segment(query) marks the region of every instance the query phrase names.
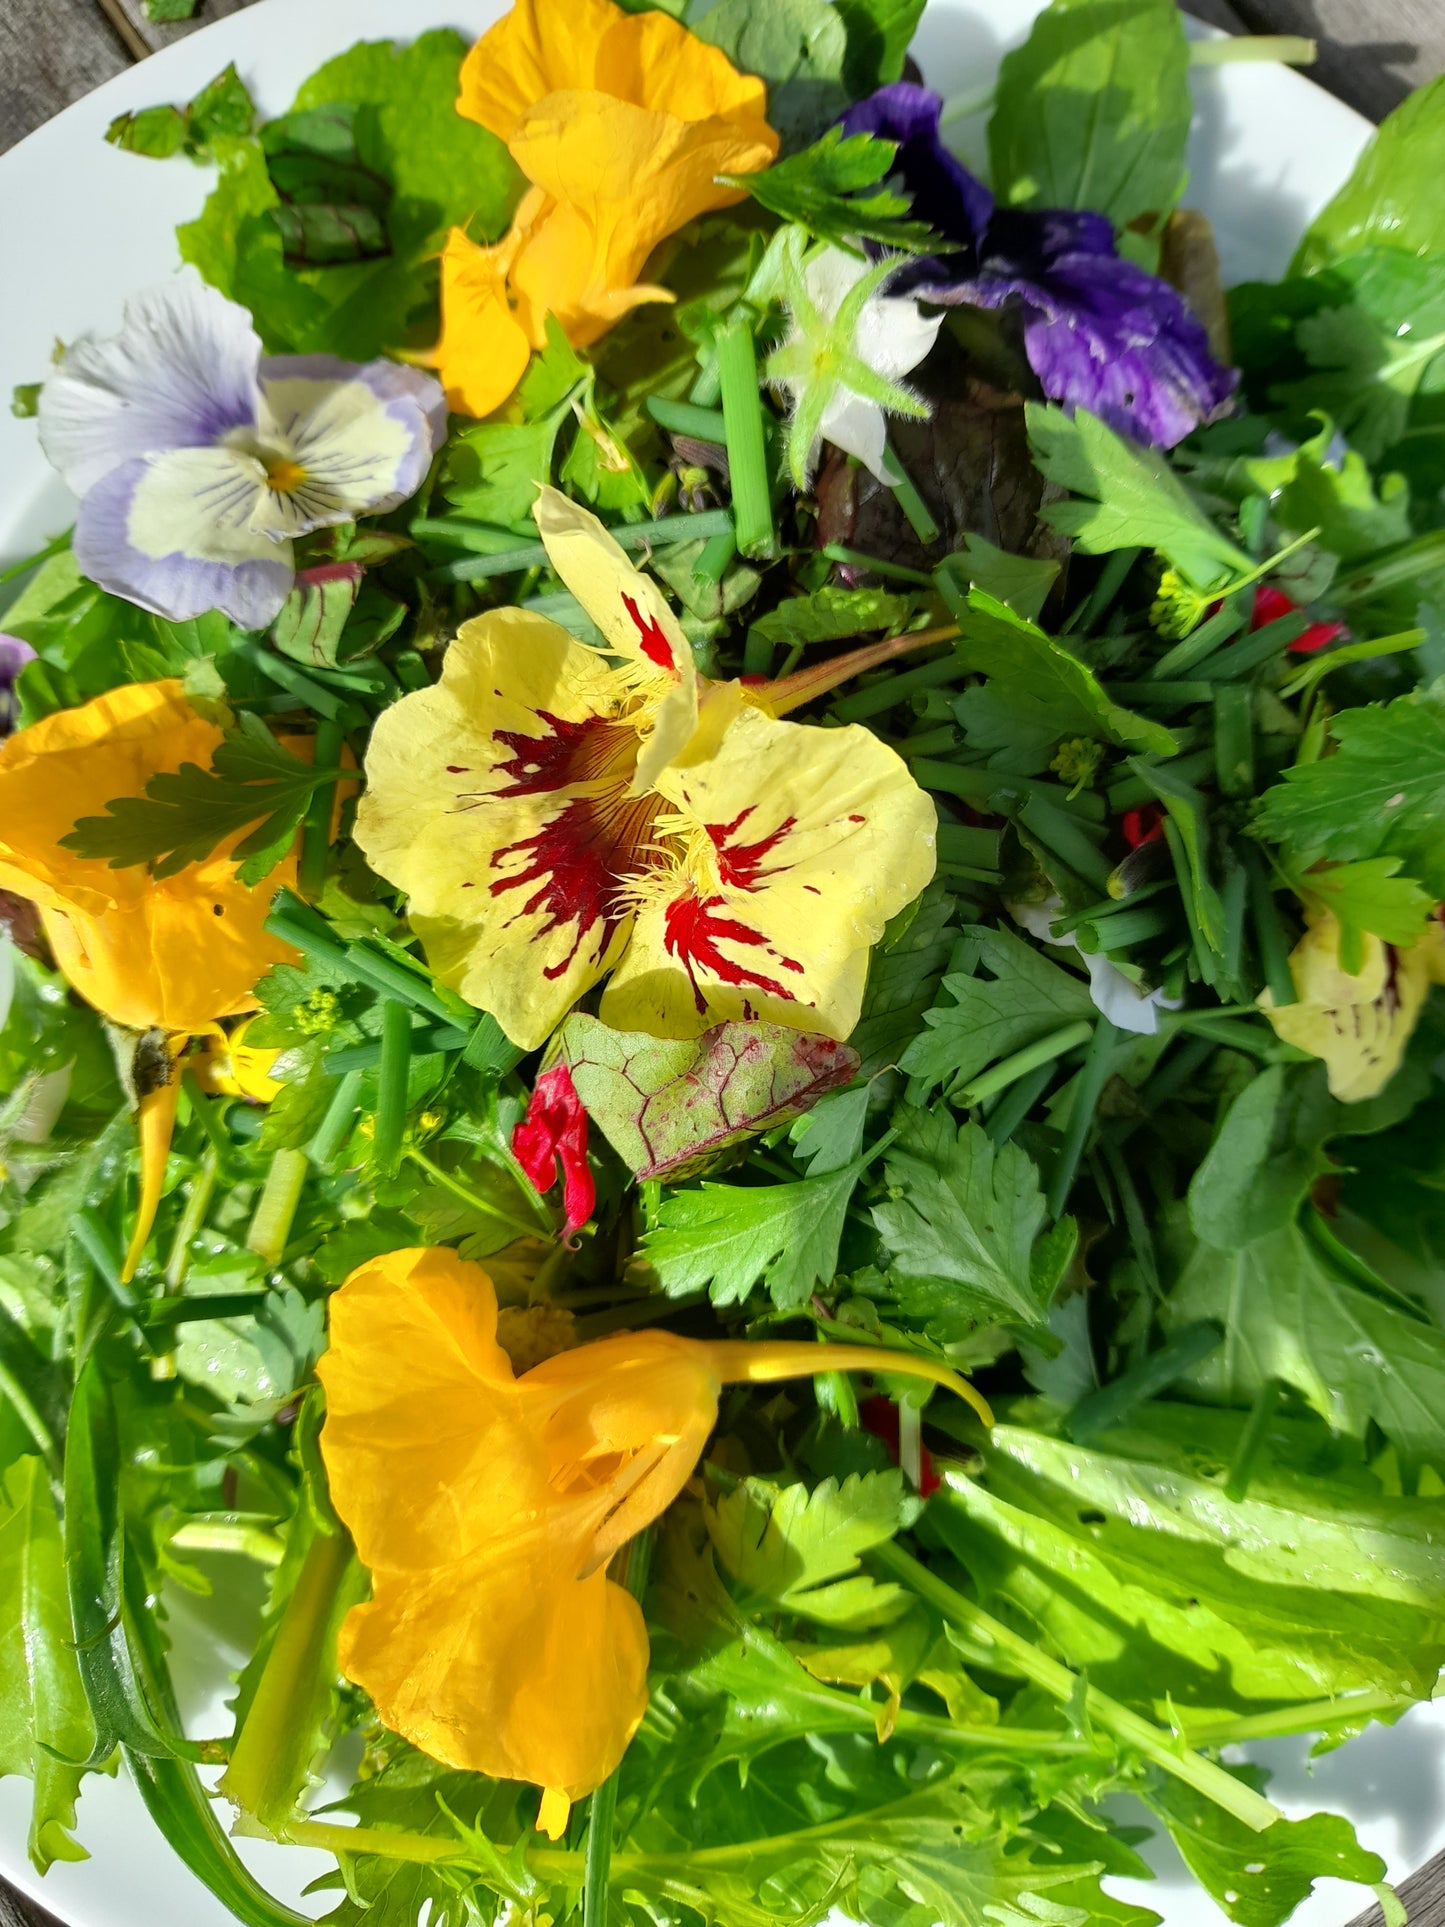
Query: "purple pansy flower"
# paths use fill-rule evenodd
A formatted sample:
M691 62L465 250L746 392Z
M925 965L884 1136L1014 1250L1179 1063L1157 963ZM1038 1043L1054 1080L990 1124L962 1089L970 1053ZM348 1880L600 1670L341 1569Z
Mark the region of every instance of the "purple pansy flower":
M444 392L432 377L383 359L362 366L323 355L264 358L248 312L186 270L173 280L126 302L121 333L108 339L84 338L70 347L40 396L38 425L43 450L81 500L73 546L80 569L105 589L176 622L219 609L244 629L264 629L280 611L294 580L293 540L315 530L395 508L417 491L446 435Z
M958 248L958 253L910 261L889 287L892 294L909 292L942 306L963 303L994 309L1016 298L1022 306L1027 358L1051 400L1086 408L1123 434L1170 448L1197 427L1228 412L1238 376L1214 361L1205 330L1173 287L1118 255L1108 217L1083 211L1004 209L943 145L939 130L941 98L922 86L899 83L881 88L843 116L844 132L872 134L898 143L896 169L913 201L912 211Z
M27 664L35 659L36 652L29 644L14 636L0 633L0 741L10 735L17 725L19 708L15 685L20 673Z

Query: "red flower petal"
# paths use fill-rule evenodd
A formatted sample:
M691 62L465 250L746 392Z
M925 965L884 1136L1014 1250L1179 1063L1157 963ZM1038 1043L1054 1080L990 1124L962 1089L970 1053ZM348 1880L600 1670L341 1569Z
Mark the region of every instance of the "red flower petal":
M587 1161L588 1119L566 1064L558 1064L537 1079L526 1117L514 1128L511 1148L526 1174L539 1191L548 1191L556 1181L558 1160L562 1169L565 1231L568 1236L591 1217L596 1201L595 1184Z
M1253 633L1294 612L1298 607L1287 594L1270 584L1262 584L1256 589L1249 633ZM1318 622L1310 625L1289 646L1290 654L1311 654L1327 646L1346 633L1345 624Z
M1120 829L1131 850L1137 849L1147 843L1158 840L1163 835L1162 812L1158 804L1148 803L1125 811L1120 819Z

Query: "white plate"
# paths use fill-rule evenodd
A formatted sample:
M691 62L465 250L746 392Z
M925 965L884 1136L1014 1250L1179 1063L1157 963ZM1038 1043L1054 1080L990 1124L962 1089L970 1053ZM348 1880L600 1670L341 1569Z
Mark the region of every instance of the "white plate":
M115 114L164 101L184 101L233 60L266 114L284 111L299 83L325 59L365 37L408 37L439 24L478 34L504 10L503 0L264 0L116 78L0 157L6 297L0 320L0 564L20 559L70 523L72 504L38 451L32 422L15 420L3 405L13 385L43 378L54 341L116 324L123 295L165 277L176 265L173 228L198 214L212 176L179 160L159 164L104 145L103 133ZM1344 181L1370 129L1360 117L1291 71L1232 65L1196 77L1189 200L1217 222L1228 280L1279 275L1306 223ZM93 1859L55 1867L41 1884L25 1858L29 1783L0 1781L0 1872L75 1927L227 1927L231 1917L189 1874L160 1837L130 1782L92 1777L80 1802L80 1830ZM1398 1879L1445 1845L1445 1709L1423 1708L1389 1732L1378 1728L1308 1773L1301 1743L1254 1749L1276 1772L1273 1795L1291 1815L1326 1806L1349 1814ZM253 1574L216 1561L217 1598L203 1609L187 1598L171 1601L177 1668L188 1730L197 1737L227 1731L226 1672L245 1652L257 1599ZM988 87L1002 53L1024 37L1039 0L932 0L915 48L929 82L951 96ZM301 1899L301 1888L333 1864L326 1854L241 1841L238 1851L279 1898L314 1916L328 1910L329 1898ZM1168 1927L1217 1927L1221 1917L1175 1860L1160 1850L1157 1883L1110 1883L1163 1913ZM1327 1881L1296 1917L1299 1927L1343 1927L1361 1910L1362 1890ZM983 118L958 126L960 148L977 161Z

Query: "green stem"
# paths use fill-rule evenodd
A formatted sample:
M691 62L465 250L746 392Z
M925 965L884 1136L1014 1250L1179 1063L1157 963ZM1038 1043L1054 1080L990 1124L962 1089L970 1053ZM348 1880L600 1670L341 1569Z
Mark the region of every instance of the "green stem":
M1264 1831L1282 1816L1279 1809L1220 1766L1184 1748L1176 1738L1087 1683L1085 1679L1040 1651L1034 1644L958 1592L893 1543L874 1548L866 1562L907 1586L950 1621L1008 1660L1019 1672L1067 1708L1082 1699L1089 1717L1161 1769L1190 1786L1254 1831Z
M1278 1709L1268 1713L1181 1727L1182 1735L1191 1747L1218 1747L1251 1741L1316 1732L1366 1716L1401 1712L1418 1703L1412 1696L1391 1694L1383 1690L1371 1690L1352 1695Z
M407 1109L411 1052L411 1024L409 1011L403 1003L388 999L382 1004L382 1046L375 1117L374 1157L378 1168L386 1174L394 1173L400 1161Z
M277 1535L254 1525L221 1520L217 1521L192 1521L179 1527L171 1536L170 1544L183 1550L227 1552L241 1555L269 1568L279 1565L284 1556L284 1543Z
M1290 35L1240 35L1191 42L1189 49L1191 66L1214 66L1245 62L1269 63L1305 66L1314 64L1318 56L1317 42L1312 38Z
M1091 1040L1094 1026L1086 1020L1081 1020L1004 1059L951 1097L953 1104L960 1109L971 1109L983 1103L1021 1078Z
M166 1293L173 1295L180 1294L189 1266L191 1245L200 1232L214 1196L219 1174L219 1160L213 1146L204 1154L190 1189L186 1205L176 1231L165 1270Z
M940 532L937 524L911 478L907 474L895 452L890 447L885 454L885 467L887 484L919 541L926 546L937 540Z
M884 712L917 693L958 682L967 674L952 647L938 657L912 668L888 676L843 698L832 706L833 715L845 723L864 721Z
M730 512L721 509L695 513L684 513L654 520L615 526L608 531L624 550L640 551L650 547L697 540L732 532L733 522ZM468 557L433 571L430 580L459 582L485 580L498 575L519 573L548 565L548 556L540 540L497 553Z
M281 1264L309 1169L309 1162L303 1150L283 1149L275 1152L247 1237L247 1249L258 1254L272 1270Z
M308 1155L319 1170L326 1170L331 1166L351 1131L356 1113L363 1075L362 1070L350 1070L341 1078L334 1096L309 1148Z
M754 559L771 559L777 552L755 342L750 321L744 316L717 330L715 345L731 483L736 538L741 555Z
M610 1874L621 1764L593 1793L589 1802L587 1835L585 1845L585 1874L583 1898L583 1927L608 1927ZM627 1551L626 1587L631 1596L640 1602L644 1596L651 1567L654 1536L652 1527L647 1528L632 1542Z
M1226 1498L1237 1503L1245 1499L1252 1476L1263 1454L1268 1430L1276 1412L1282 1387L1278 1379L1268 1378L1259 1388L1235 1452L1224 1487Z
M331 821L338 780L332 779L314 790L308 803L303 825L297 889L309 901L317 901L323 890L331 844ZM344 726L337 717L321 721L316 734L314 759L318 768L338 767L345 738Z
M1079 1401L1067 1417L1066 1428L1075 1441L1085 1446L1095 1437L1127 1421L1140 1404L1152 1399L1215 1352L1224 1340L1221 1329L1213 1323L1201 1320L1172 1335L1163 1346L1125 1374Z
M551 1234L552 1227L519 1219L482 1197L454 1175L438 1165L416 1147L409 1147L405 1155L434 1181L479 1214L491 1217L515 1231L519 1236L532 1237Z
M1093 1035L1076 1090L1064 1137L1051 1179L1048 1197L1049 1213L1056 1221L1062 1216L1099 1100L1111 1068L1114 1051L1119 1035L1115 1026L1101 1014L1096 1021Z
M243 1811L269 1831L288 1819L305 1790L311 1766L316 1722L307 1716L319 1693L331 1694L335 1636L344 1587L353 1564L350 1542L341 1535L317 1530L308 1549L288 1601L219 1789Z

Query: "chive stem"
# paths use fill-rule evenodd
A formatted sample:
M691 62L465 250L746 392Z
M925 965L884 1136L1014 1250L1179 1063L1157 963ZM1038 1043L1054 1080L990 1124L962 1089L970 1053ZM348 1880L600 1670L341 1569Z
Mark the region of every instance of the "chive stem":
M609 1887L620 1771L620 1764L592 1795L589 1804L584 1866L583 1927L609 1927ZM634 1599L640 1602L645 1592L651 1564L653 1533L649 1526L628 1548L626 1586Z
M744 316L717 330L715 343L732 492L736 536L740 554L751 559L771 559L777 551L755 342L750 322Z
M333 778L313 791L308 803L303 823L301 852L298 870L298 891L303 898L313 902L320 897L324 885L331 845L331 821L338 780ZM345 739L345 729L339 718L328 718L319 723L315 742L315 762L318 768L333 768L338 765Z
M645 404L648 413L659 426L669 433L682 435L691 439L726 446L725 418L721 411L700 407L691 403L673 401L659 396L649 396Z
M1069 1414L1065 1424L1070 1436L1081 1445L1116 1426L1124 1424L1140 1406L1177 1381L1217 1350L1224 1340L1220 1326L1208 1321L1197 1321L1173 1334L1161 1347L1117 1379L1081 1399Z
M1053 1077L1056 1060L1050 1060L1015 1082L1005 1094L995 1108L983 1121L983 1127L995 1146L1000 1146L1010 1140L1020 1125L1043 1095Z
M843 698L832 706L832 712L841 722L860 722L883 713L918 692L960 681L966 673L953 650L949 649L938 657L907 670L890 675Z
M358 1104L363 1073L360 1069L352 1069L342 1076L326 1113L308 1149L308 1157L323 1172L331 1166L351 1132Z
M725 509L678 515L613 527L608 531L624 550L633 551L708 538L732 532L732 515ZM542 543L538 541L491 554L466 557L432 572L430 580L466 582L548 566L548 556Z
M181 1291L190 1265L190 1247L202 1228L216 1188L219 1172L219 1160L213 1147L207 1149L197 1169L182 1216L178 1224L165 1270L165 1285L168 1293L174 1295Z
M1269 1427L1276 1413L1282 1388L1279 1380L1268 1377L1258 1389L1228 1472L1224 1488L1226 1497L1237 1504L1246 1497L1251 1480L1266 1452L1266 1443Z
M280 1267L309 1168L306 1153L296 1149L280 1149L274 1155L247 1236L247 1249L261 1256L270 1268Z
M1094 1026L1086 1020L1080 1020L1002 1060L956 1093L949 1100L958 1108L973 1109L1039 1068L1051 1064L1071 1050L1091 1042Z
M1298 1000L1289 958L1289 951L1276 907L1267 867L1260 853L1246 849L1244 859L1249 875L1251 919L1262 968L1276 1008L1287 1008Z
M927 546L939 539L940 529L914 483L904 468L895 451L890 447L885 452L884 466L887 484L914 533L922 544Z
M1142 551L1137 548L1125 548L1113 552L1104 564L1094 588L1072 613L1063 626L1063 633L1091 633L1093 626L1116 598Z
M411 1018L406 1004L387 998L382 1005L382 1038L375 1120L374 1155L379 1169L388 1174L394 1174L400 1159L406 1117L411 1056Z
M841 566L862 570L885 577L929 589L937 587L933 575L889 560L875 557L842 544L833 543L825 546L821 551L823 558Z
M1056 1221L1061 1217L1078 1168L1087 1134L1093 1122L1096 1108L1111 1069L1114 1049L1119 1037L1117 1028L1102 1013L1098 1018L1075 1092L1063 1142L1052 1174L1048 1196L1049 1213Z

